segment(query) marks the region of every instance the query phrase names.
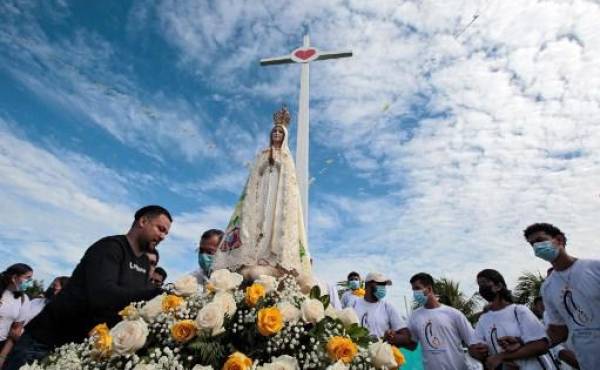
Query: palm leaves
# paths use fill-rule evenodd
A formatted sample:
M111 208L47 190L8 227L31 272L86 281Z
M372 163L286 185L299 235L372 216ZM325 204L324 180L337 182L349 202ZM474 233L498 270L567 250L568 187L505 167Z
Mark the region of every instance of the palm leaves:
M453 307L460 311L472 322L475 320L475 315L476 311L479 306L479 297L476 293L469 297L461 291L459 283L447 278L438 278L440 279L435 279L433 288L435 293L439 296L440 303Z
M529 272L524 272L518 279L513 293L516 303L531 305L534 299L540 295L540 290L541 286L544 281L544 277L538 272L537 273Z

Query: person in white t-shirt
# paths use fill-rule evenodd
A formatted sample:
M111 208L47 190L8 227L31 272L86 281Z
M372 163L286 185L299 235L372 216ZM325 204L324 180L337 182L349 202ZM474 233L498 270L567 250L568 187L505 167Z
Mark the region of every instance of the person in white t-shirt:
M6 358L12 349L15 341L22 331L22 328L27 316L29 301L25 291L32 286L33 269L27 265L22 263L18 263L10 266L0 274L0 369L4 365Z
M569 339L568 341L550 348L549 352L552 357L554 362L559 364L560 370L567 370L578 369L579 367L576 357L570 346ZM531 310L544 326L547 329L547 315L545 311L545 307L541 296L536 296L532 304ZM549 269L548 276L551 272Z
M463 348L463 344L467 346L475 341L473 328L463 313L452 307L440 304L433 290L434 281L431 275L424 273L418 273L410 279L414 300L419 307L409 316L408 327L413 341L407 348L413 351L417 346L417 342L421 344L423 356L424 369L429 370L468 370L469 368Z
M353 271L348 274L347 279L347 284L349 289L342 294L341 301L342 308L351 307L354 300L360 298L364 297L364 289L361 288L361 281L360 274L357 272Z
M199 241L198 254L198 264L199 268L190 274L195 277L200 285L202 285L207 282L212 271L212 267L214 256L223 237L224 233L222 230L216 229L209 229L203 233Z
M548 335L553 345L563 342L571 335L572 343L580 368L586 370L597 369L600 365L600 260L590 259L579 259L568 254L566 250L567 239L564 233L555 226L547 223L536 223L526 228L524 236L528 243L533 247L533 251L536 256L551 263L554 271L547 277L542 286L541 291L548 321Z
M364 298L354 300L351 306L355 311L359 320L359 324L369 330L370 335L378 339L383 338L388 341L397 345L407 346L410 340L410 335L406 323L400 316L392 304L385 300L387 286L392 284L391 280L382 274L377 272L367 274L365 282L365 294Z
M527 306L514 304L511 293L506 287L505 279L497 270L485 269L478 273L477 280L479 287L479 294L489 303L489 310L481 315L475 329L475 340L469 347L469 354L485 363L487 369L500 369L507 370L511 369L528 370L554 370L556 367L548 354L549 344L545 332L545 328Z
M60 276L55 278L51 284L47 288L42 297L35 298L31 300L29 304L28 309L25 320L25 324L26 324L39 314L48 302L50 301L65 287L69 280L69 277L64 276Z

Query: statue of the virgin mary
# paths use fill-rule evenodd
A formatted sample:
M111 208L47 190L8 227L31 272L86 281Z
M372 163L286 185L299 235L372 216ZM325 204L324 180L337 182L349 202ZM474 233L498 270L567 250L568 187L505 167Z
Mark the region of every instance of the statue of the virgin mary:
M300 196L293 159L288 146L288 126L290 122L290 113L284 107L273 115L274 126L270 133L270 145L257 156L243 192L227 227L222 241L214 258L214 269L225 268L234 271L239 271L248 279L253 279L262 274L276 276L286 273L310 275L311 265L307 244Z

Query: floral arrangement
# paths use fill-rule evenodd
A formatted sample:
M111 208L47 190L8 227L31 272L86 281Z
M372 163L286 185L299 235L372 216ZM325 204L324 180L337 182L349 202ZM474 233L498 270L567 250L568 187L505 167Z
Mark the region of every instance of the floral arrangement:
M339 370L368 369L397 369L404 364L404 357L397 348L370 337L367 330L358 325L358 318L352 309L336 310L329 305L329 296L322 295L317 285L306 295L292 276L286 276L278 280L270 276L262 275L249 286L242 287L242 276L227 270L218 270L213 272L208 283L201 290L194 277L187 276L174 283L167 292L149 301L130 304L119 313L123 320L110 329L104 324L97 325L83 343L65 345L57 349L41 362L25 366L21 369L109 369L142 370L174 369L273 370L319 369Z

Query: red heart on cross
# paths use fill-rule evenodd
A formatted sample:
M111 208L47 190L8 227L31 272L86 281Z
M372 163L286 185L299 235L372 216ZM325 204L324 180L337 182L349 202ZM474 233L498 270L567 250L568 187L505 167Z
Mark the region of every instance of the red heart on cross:
M295 52L294 55L297 58L304 61L309 59L316 54L316 50L314 49L300 49Z

